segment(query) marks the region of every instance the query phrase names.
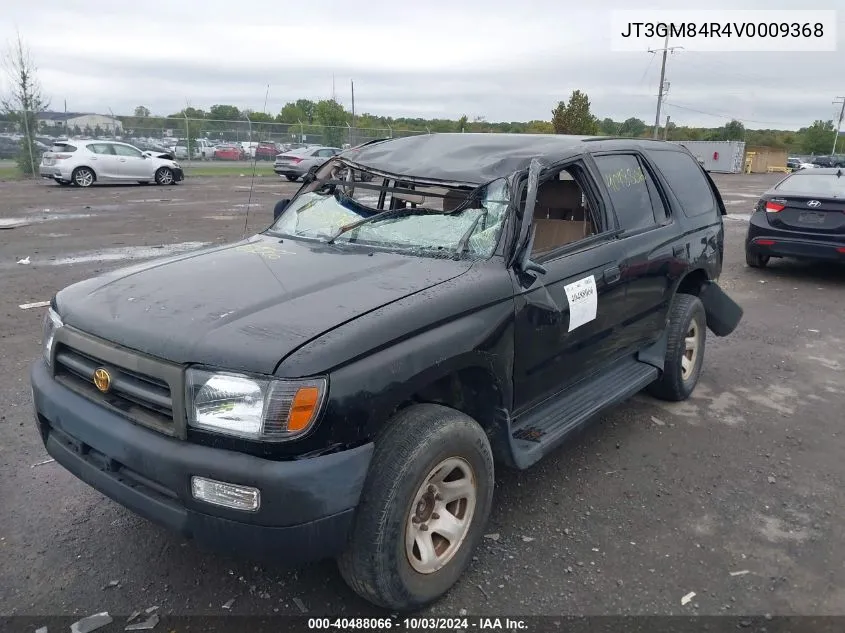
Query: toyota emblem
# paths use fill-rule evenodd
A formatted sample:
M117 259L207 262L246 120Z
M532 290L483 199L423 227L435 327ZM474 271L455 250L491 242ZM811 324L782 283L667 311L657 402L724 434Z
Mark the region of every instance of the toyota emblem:
M815 208L821 205L820 201L816 200L812 200L807 202L807 206L814 208Z

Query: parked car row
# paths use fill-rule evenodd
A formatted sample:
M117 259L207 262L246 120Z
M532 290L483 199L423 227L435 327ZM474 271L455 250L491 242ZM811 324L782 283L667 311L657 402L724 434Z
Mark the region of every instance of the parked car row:
M845 155L830 155L826 156L789 156L787 160L787 167L793 170L814 168L818 167L823 168L845 167Z

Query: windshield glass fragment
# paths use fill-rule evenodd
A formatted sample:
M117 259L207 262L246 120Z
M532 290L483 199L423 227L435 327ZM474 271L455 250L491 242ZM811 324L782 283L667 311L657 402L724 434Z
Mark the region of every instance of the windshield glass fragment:
M448 187L438 184L404 181L400 178L383 178L340 164L333 172L331 180L342 183L321 185L319 181L292 201L269 231L287 236L307 238L339 244L355 244L410 251L422 254L454 254L484 257L492 255L498 241L510 198L508 182L502 178L482 186Z

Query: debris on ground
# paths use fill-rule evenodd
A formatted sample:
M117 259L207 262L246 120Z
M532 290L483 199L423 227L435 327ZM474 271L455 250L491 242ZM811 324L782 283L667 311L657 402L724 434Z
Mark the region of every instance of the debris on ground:
M30 257L28 256L25 258L21 259L17 261L17 264L26 265L30 264Z
M775 484L776 482L776 478L773 476L768 476L767 481L771 484Z
M50 300L46 301L42 301L22 304L19 305L19 308L24 310L28 309L46 307L50 306Z
M118 580L110 580L108 584L103 587L103 590L120 586L120 581Z
M107 612L102 612L83 618L70 626L71 633L88 633L112 623L113 619Z
M814 333L819 333L819 330L815 329L808 329L809 332Z
M487 534L483 537L493 541L497 541L501 538L499 533L490 533L492 534Z
M148 615L153 613L159 609L159 606L155 605L157 606L152 606L148 608L143 612Z
M745 575L751 572L748 571L750 570L740 570L742 571L738 571L730 572L730 576L734 577L739 576Z
M139 609L138 611L134 611L129 617L127 620L127 623L130 623L141 615L142 612Z
M35 633L48 633L48 627L44 626L37 629L36 629Z
M235 601L235 599L234 598L229 600L222 605L222 609L228 610L232 610L231 609Z
M146 620L127 625L124 630L127 631L131 631L152 630L159 622L159 614L153 614Z
M33 468L50 463L55 462L55 459L51 458L31 465L31 468Z
M468 612L465 608L463 608L459 610L459 615L462 616L466 616Z
M687 604L696 596L696 592L690 592L681 598L681 605L683 606Z
M661 426L665 426L665 422L661 420L654 416L651 416L651 421L656 425Z
M477 584L476 586L481 592L485 597L488 601L490 597L490 596L480 584Z
M292 600L303 614L307 613L309 611L308 610L301 599L295 596Z
M522 536L522 541L527 543L535 540L535 538L527 536Z

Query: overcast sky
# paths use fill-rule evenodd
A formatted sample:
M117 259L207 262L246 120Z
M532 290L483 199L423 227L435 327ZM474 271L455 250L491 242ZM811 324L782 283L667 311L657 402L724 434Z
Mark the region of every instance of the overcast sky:
M278 0L236 2L216 0L142 0L135 2L60 0L45 2L0 0L0 40L8 44L18 29L38 65L40 81L55 110L79 111L129 113L140 104L159 114L173 113L189 105L206 109L217 102L262 111L269 83L267 111L275 115L288 100L330 98L333 74L337 99L350 107L350 78L355 80L356 111L383 115L455 118L483 116L489 121L549 120L552 107L576 88L588 92L595 115L620 120L633 115L653 124L661 59L647 52L614 53L610 51L611 9L636 9L632 0L593 0L589 2L558 0L401 0L289 2ZM667 79L671 84L665 111L677 125L719 126L736 117L752 128L798 128L818 119L834 119L834 98L845 94L845 5L841 0L817 0L813 9L835 9L839 4L838 53L713 53L680 50L668 58ZM764 0L696 2L651 0L648 8L796 9L802 3Z

